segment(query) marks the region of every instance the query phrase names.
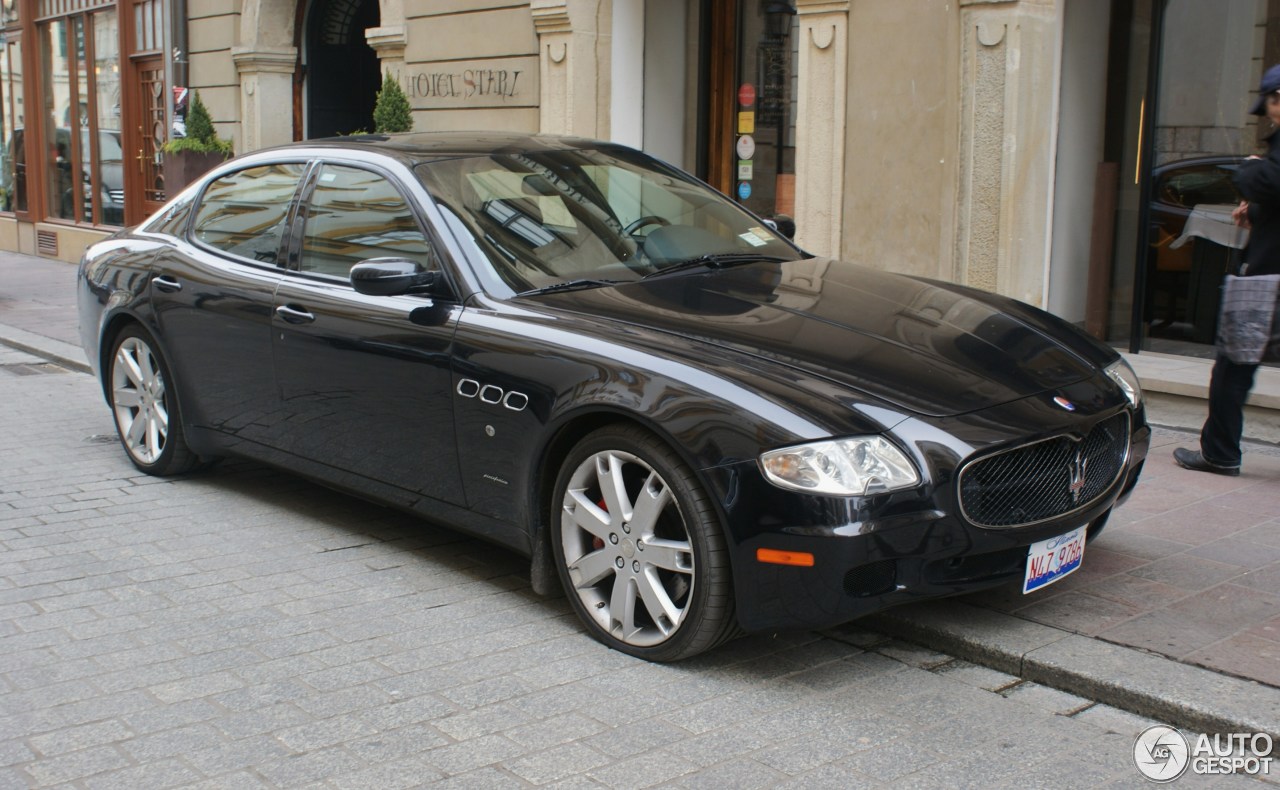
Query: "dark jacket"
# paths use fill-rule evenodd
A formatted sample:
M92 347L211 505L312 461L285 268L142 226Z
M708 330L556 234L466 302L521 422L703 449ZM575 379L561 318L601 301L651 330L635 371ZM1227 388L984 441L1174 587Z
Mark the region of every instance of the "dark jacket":
M1247 160L1241 166L1233 180L1243 197L1249 201L1248 217L1252 228L1244 256L1247 267L1246 275L1280 274L1280 129L1267 138L1268 150L1264 158Z

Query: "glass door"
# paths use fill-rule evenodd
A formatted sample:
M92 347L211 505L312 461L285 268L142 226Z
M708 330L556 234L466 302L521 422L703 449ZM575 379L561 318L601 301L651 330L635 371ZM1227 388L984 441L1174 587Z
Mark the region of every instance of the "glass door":
M1160 10L1154 118L1147 149L1151 158L1145 224L1145 262L1135 281L1140 284L1135 325L1142 329L1142 349L1184 355L1213 357L1222 278L1240 265L1249 233L1232 221L1231 212L1241 200L1232 179L1245 157L1265 151L1265 137L1274 130L1268 120L1249 114L1263 70L1280 61L1280 4L1273 0L1221 0L1212 4L1194 0L1165 0Z
M795 172L795 70L796 57L794 28L796 11L790 2L748 0L739 11L737 81L732 99L735 105L734 146L731 155L734 190L732 196L763 218L779 215L794 216Z

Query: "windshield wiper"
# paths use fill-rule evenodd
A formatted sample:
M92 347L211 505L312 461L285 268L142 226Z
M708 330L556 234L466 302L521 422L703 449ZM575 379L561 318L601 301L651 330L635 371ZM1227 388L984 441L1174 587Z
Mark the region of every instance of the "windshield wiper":
M524 291L514 294L518 297L542 294L563 291L577 290L581 289L612 286L625 281L617 280L601 279L579 278Z
M644 275L642 280L668 275L694 268L716 269L738 264L761 262L784 262L789 259L776 256L744 252L731 252L727 253L710 253L701 255L669 265L657 271Z

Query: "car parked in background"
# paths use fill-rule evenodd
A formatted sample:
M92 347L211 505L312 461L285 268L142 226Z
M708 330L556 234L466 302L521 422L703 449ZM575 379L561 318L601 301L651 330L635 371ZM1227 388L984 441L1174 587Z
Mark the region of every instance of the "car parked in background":
M729 199L680 171L622 145L566 138L492 133L367 136L301 143L242 156L215 169L138 227L91 246L81 264L78 290L82 338L132 464L149 474L178 475L227 454L256 459L448 524L531 556L534 589L562 587L587 631L607 645L649 660L675 660L700 653L744 630L827 627L899 603L1013 583L1030 593L1078 568L1086 546L1137 482L1149 442L1140 386L1120 355L1049 313L1001 296L808 255Z
M1221 281L1231 268L1235 250L1242 249L1248 234L1234 225L1230 213L1242 199L1232 180L1245 157L1235 156L1210 156L1171 161L1153 168L1149 226L1150 253L1147 268L1145 310L1150 336L1213 343L1219 309Z

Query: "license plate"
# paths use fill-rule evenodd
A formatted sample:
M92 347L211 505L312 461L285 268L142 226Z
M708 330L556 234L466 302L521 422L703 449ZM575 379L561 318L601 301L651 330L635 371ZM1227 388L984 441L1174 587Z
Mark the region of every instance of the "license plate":
M1057 537L1035 543L1029 547L1023 589L1023 594L1029 593L1053 583L1072 573L1080 567L1085 547L1086 537L1086 527L1081 527L1073 531Z

